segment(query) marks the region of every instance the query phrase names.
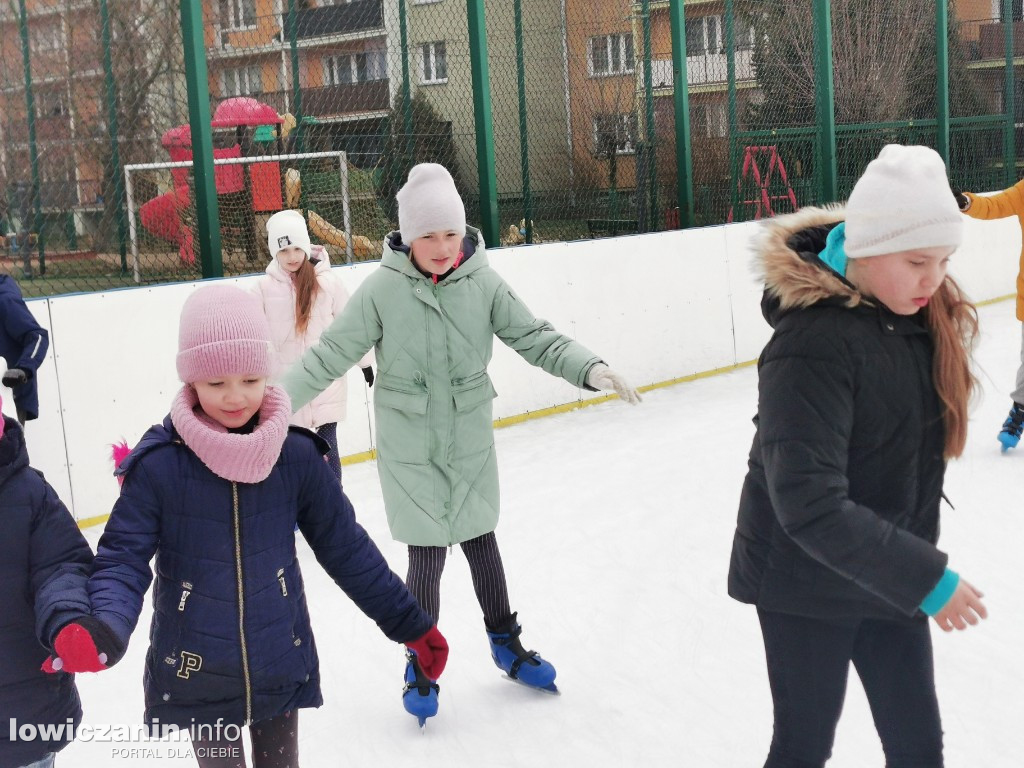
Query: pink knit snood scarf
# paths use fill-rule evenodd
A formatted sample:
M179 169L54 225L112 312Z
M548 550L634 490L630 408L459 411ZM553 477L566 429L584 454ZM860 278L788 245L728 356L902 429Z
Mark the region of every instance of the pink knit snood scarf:
M268 385L259 413L259 423L250 434L229 433L227 428L207 416L199 406L198 396L191 386L186 385L179 391L171 407L170 416L174 427L184 442L214 474L229 481L247 483L258 483L268 477L278 459L287 434L291 411L290 399L283 389Z

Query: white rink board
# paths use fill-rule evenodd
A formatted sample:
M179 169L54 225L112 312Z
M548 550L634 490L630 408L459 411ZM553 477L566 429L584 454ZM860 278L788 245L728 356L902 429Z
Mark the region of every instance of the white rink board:
M771 332L760 313L761 288L752 270L750 240L759 225L747 223L588 241L491 250L491 263L534 314L551 322L557 329L582 343L640 387L754 360ZM110 443L123 438L133 445L150 425L163 418L179 385L174 368L179 308L199 282L58 297L28 304L51 336L51 352L40 374L41 419L28 425L30 456L80 520L108 513L118 491L110 460ZM982 223L966 219L965 243L953 260L953 272L975 302L1013 294L1021 239L1015 219ZM497 339L490 371L498 393L493 412L498 419L596 397L529 365ZM373 447L370 396L358 370L350 371L347 420L338 426L341 455L359 454ZM374 262L335 268L352 294L378 264ZM232 279L248 289L256 275Z

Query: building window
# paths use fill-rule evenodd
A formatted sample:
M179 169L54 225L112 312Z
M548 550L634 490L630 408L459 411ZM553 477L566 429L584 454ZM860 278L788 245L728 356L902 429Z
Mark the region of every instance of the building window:
M227 29L246 29L255 27L257 23L256 6L256 0L220 0L220 14L222 26Z
M353 54L338 54L324 58L324 82L328 85L337 85L359 83L387 79L386 53L382 50L372 50Z
M588 62L590 75L595 76L625 74L635 72L635 59L633 41L631 35L621 34L592 37L589 41Z
M237 96L258 95L263 93L261 70L259 64L231 69L225 69L222 73L222 95L226 97Z
M724 52L725 44L725 26L724 17L717 15L711 15L686 19L686 36L687 56L718 54ZM747 19L738 16L734 18L734 47L738 50L752 49L754 45L755 31Z
M725 103L719 101L706 104L691 104L691 128L694 136L715 137L721 138L726 136L728 119Z
M60 116L67 114L67 111L64 98L62 94L57 92L48 92L44 91L36 94L36 112L39 118L44 118Z
M33 52L40 53L61 50L63 47L63 36L61 27L59 23L35 24L30 28L30 48Z
M593 120L595 153L604 157L614 149L615 154L631 154L635 152L636 138L638 132L636 115L629 113L607 114L596 115Z
M447 82L448 76L446 53L446 45L445 41L422 43L421 50L421 83L440 83Z
M721 16L706 16L686 19L686 50L687 56L696 56L720 52L722 48L721 25Z

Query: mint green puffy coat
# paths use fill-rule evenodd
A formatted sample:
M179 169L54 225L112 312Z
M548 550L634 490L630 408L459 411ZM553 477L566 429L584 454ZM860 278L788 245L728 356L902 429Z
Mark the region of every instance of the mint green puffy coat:
M529 362L579 387L585 387L586 374L601 359L542 320L535 317L489 264L478 229L468 228L469 238L476 241L476 252L445 279L435 284L417 270L405 253L391 249L392 235L386 239L380 268L368 277L319 340L286 374L282 382L297 410L341 376L374 346L378 370L373 388L379 475L391 534L396 541L419 546L450 546L495 530L499 513L499 487L493 431L492 401L496 394L487 372L495 335Z

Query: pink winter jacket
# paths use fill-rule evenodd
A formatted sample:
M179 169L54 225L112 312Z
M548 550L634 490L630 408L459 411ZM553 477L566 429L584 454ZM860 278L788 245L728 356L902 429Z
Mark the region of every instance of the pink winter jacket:
M295 311L296 295L291 275L282 268L276 258L271 260L266 269L266 274L257 280L255 291L260 298L269 324L275 353L274 378L279 377L311 347L317 343L321 334L341 311L350 297L339 276L332 272L327 252L322 246L313 245L311 257L317 260L315 271L319 287L306 331L301 337L295 330ZM324 392L292 416L291 423L314 430L323 424L342 421L346 414L347 392L346 377L342 377L329 386ZM369 353L359 363L359 367L368 367L373 359Z

